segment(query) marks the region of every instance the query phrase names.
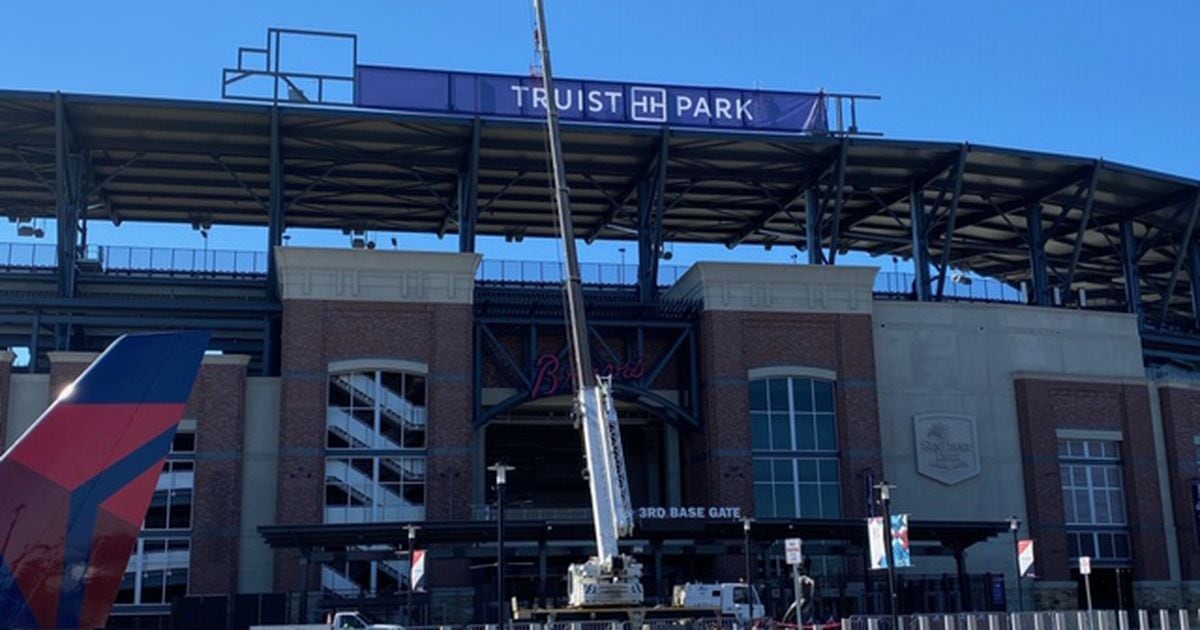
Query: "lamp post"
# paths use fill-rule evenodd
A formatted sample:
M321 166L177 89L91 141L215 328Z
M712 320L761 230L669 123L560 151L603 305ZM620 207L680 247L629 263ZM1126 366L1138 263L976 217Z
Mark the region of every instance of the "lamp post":
M1021 522L1017 516L1014 515L1009 518L1009 528L1012 534L1014 553L1014 558L1016 570L1015 578L1017 590L1017 611L1023 611L1023 594L1021 570L1019 538L1019 530Z
M752 579L750 541L750 535L752 519L748 517L742 517L744 540L744 568L745 580L748 588L752 588Z
M888 588L892 626L891 630L900 630L898 603L895 580L895 567L891 529L890 491L894 486L884 480L874 486L879 492L879 499L883 512L883 527L888 580Z
M516 469L501 462L497 463L487 468L495 473L495 477L497 497L497 582L498 626L504 627L506 623L504 589L504 564L505 560L504 521L504 501L506 482L506 472Z
M416 532L420 527L409 524L404 527L407 531L407 545L409 561L408 582L408 587L406 597L406 613L405 617L407 625L412 626L412 596L415 585L413 577L415 566L415 557L414 553Z

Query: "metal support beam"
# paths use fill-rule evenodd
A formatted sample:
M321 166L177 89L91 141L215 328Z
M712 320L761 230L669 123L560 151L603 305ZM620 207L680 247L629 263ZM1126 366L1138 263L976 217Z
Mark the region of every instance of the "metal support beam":
M827 259L830 264L835 264L839 246L840 227L844 198L845 171L847 151L847 139L843 136L835 174L834 189L835 199L832 223L830 249Z
M1160 320L1164 320L1167 316L1177 280L1183 264L1187 257L1192 242L1198 214L1200 216L1200 190L1197 190L1189 213L1188 223L1182 238L1166 291L1161 302L1160 315Z
M660 155L665 144L661 141L658 150L646 158L637 168L636 175L625 189L615 196L616 203L610 203L600 221L594 225L584 238L585 242L590 244L596 240L604 229L608 227L624 209L624 205L633 197L639 183L649 176L656 159L661 159L665 162L666 155ZM664 128L663 135L667 133Z
M961 147L958 161L955 168L951 198L946 221L945 236L941 254L940 269L937 286L937 296L940 300L944 295L944 289L949 270L951 246L957 218L963 173L967 154L969 149L965 142Z
M1126 288L1125 295L1127 311L1137 316L1140 323L1143 313L1141 295L1141 281L1137 265L1137 251L1139 245L1134 232L1132 221L1123 221L1120 225L1122 268ZM1190 270L1193 286L1193 300L1195 300L1196 293L1195 288L1197 276Z
M1042 220L1042 208L1040 203L1034 203L1026 207L1026 220L1029 237L1031 281L1033 293L1031 303L1040 306L1049 306L1049 282L1045 251Z
M476 247L476 231L478 215L479 154L480 150L481 120L477 117L473 120L471 141L464 171L460 174L458 182L459 251L465 253L475 252Z
M644 302L649 302L653 300L658 268L653 225L654 221L654 208L656 203L653 192L654 188L649 182L642 182L637 188L638 236L638 280L637 285L639 298Z
M815 186L810 186L804 190L805 200L805 220L806 236L805 245L808 256L808 264L818 265L823 263L823 247L820 229L821 211L818 192Z
M914 272L915 296L918 301L930 301L930 262L928 250L926 244L926 221L923 192L915 181L910 190L909 195L910 217Z
M1193 320L1200 329L1200 247L1191 247L1188 251L1188 259L1189 265L1188 270L1191 294Z
M267 298L273 302L278 302L281 297L278 282L278 268L275 253L275 248L282 245L282 238L286 223L285 212L284 168L281 153L281 143L280 116L278 106L273 105L270 110L269 185L269 198L267 202L268 221L267 242ZM262 363L262 372L264 376L278 375L281 331L281 321L278 314L268 315L264 333L264 353Z
M745 227L725 242L726 248L731 249L739 245L747 238L767 225L775 216L799 203L802 197L807 200L808 191L817 185L830 169L840 164L844 177L844 160L847 149L847 145L843 142L836 148L817 160L809 171L805 173L796 189L784 196L785 201L781 202L773 198L773 207L765 211L747 223ZM810 207L806 202L806 207Z
M1090 220L1092 211L1095 191L1102 162L1098 161L1094 165L1088 185L1082 214L1076 235L1071 260L1063 287L1063 293L1068 295L1071 293L1075 272L1077 267ZM1065 217L1066 208L1063 213ZM1064 296L1064 301L1068 300Z
M644 303L651 303L657 295L660 252L662 244L662 224L665 212L665 189L669 156L669 137L665 129L661 134L658 164L652 185L638 186L638 197L639 226L638 235L638 290L640 300Z
M59 297L74 298L76 291L78 224L82 178L79 177L79 164L74 153L74 145L67 119L62 93L56 93L54 98L55 114L55 193L57 228L57 292Z

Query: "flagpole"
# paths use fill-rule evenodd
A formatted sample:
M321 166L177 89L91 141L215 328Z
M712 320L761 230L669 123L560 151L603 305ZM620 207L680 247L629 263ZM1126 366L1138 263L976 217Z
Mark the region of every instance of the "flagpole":
M1016 567L1016 573L1015 577L1017 590L1017 612L1023 611L1023 590L1022 583L1019 535L1020 519L1014 515L1009 520L1010 530L1012 533Z
M875 486L879 491L880 500L883 510L883 523L885 550L887 566L888 586L891 619L892 623L891 630L901 630L899 623L899 614L895 578L895 567L891 529L890 490L893 486L884 480Z

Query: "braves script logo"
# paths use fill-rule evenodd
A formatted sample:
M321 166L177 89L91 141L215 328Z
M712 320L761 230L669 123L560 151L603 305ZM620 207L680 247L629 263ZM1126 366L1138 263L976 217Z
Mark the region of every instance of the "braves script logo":
M569 365L564 365L555 354L543 354L536 362L536 375L530 390L529 400L564 392L570 387L574 377L574 369ZM611 377L614 382L634 382L642 378L645 373L644 357L636 358L620 362L610 362L596 369L596 375L602 377Z
M919 473L952 486L979 473L979 460L974 417L944 413L914 415L917 467Z

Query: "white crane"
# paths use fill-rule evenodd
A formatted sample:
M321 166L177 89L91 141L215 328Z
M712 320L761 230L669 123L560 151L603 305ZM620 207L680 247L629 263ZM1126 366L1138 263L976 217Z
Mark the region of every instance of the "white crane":
M546 93L547 124L557 211L566 267L565 297L575 382L575 413L582 430L597 549L597 555L584 563L571 565L569 569L569 603L571 607L640 605L644 599L640 580L643 568L633 557L620 554L618 539L633 532L633 516L618 420L610 391L611 383L597 378L592 367L572 219L569 194L562 151L543 0L533 0L537 16L537 40L542 67L543 87Z

